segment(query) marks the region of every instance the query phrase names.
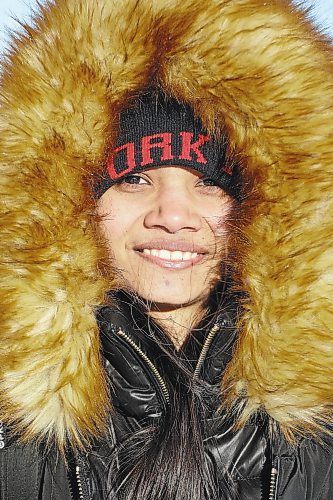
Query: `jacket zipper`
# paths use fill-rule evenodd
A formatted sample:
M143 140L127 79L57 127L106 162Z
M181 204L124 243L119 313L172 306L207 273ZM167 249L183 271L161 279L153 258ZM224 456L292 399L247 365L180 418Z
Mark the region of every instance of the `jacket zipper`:
M273 464L271 470L270 478L269 493L269 500L276 500L277 498L277 494L279 475L279 469L278 462L276 459Z
M3 422L1 420L0 422L0 450L5 448L6 446L6 441L5 426Z
M222 322L218 323L215 324L210 330L204 343L194 372L193 378L196 379L199 377L201 369L206 358L209 349L212 343L212 342L220 328L226 324L223 320Z
M76 463L73 464L72 474L68 476L69 480L69 487L71 498L71 500L88 500L88 494L85 494L84 491L81 473L81 468L75 460Z
M123 330L119 329L117 332L117 335L124 339L133 349L141 358L149 368L153 375L161 390L167 404L171 403L170 402L170 395L165 382L158 370L152 362L148 357L141 349L132 339L129 335L126 334Z
M83 490L82 485L82 483L80 475L80 466L78 465L76 465L75 470L75 475L78 489L79 495L79 500L84 500Z

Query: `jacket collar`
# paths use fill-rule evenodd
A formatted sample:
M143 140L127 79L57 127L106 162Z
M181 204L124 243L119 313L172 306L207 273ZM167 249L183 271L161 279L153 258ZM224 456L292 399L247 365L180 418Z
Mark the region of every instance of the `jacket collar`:
M147 314L135 296L121 291L110 295L111 305L99 308L96 315L100 330L102 343L115 341L117 331L121 330L130 337L135 344L151 359L156 360L157 365L164 371L162 364L167 363L168 355L177 358L186 364L187 369L192 370L194 375L213 385L219 383L226 367L232 357L233 349L236 336L235 320L236 320L235 306L232 302L218 315L213 323L207 324L203 322L191 332L181 349L177 351L167 335Z

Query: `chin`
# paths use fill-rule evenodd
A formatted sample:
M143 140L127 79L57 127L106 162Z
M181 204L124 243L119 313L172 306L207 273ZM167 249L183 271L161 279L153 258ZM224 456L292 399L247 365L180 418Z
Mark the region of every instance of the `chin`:
M170 288L166 291L167 285L162 286L164 287L155 287L151 290L146 290L140 287L138 290L134 290L139 296L149 303L153 303L157 306L162 309L182 307L193 304L193 303L202 302L206 299L207 294L200 293L199 291L192 290L191 292L187 289L184 288L176 289L170 286ZM160 290L157 288L161 288Z
M164 273L160 276L157 270L154 274L150 273L136 273L140 278L136 281L130 279L132 274L126 273L123 277L126 284L125 287L136 294L148 303L161 304L173 308L182 307L196 303L204 303L209 295L211 288L211 284L207 279L207 273L203 276L196 276L195 274L190 277L180 273Z

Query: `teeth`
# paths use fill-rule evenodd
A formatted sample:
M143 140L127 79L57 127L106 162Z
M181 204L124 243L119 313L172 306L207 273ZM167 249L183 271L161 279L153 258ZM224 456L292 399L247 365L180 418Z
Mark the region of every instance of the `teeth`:
M182 253L184 252L178 251L174 251L172 252L171 253L171 260L174 261L178 261L183 260L183 255L186 255Z
M194 252L194 253L190 252L174 251L151 249L143 249L143 253L147 255L151 255L159 258L163 260L172 261L186 261L191 260L197 257L198 253Z
M159 250L158 252L157 250L158 256L158 257L164 260L169 260L167 261L171 260L171 252L166 250Z

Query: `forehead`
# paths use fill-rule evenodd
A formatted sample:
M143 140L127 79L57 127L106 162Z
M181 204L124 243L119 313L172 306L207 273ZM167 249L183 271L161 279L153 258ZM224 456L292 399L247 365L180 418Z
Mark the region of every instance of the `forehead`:
M142 173L151 176L158 178L175 179L175 178L184 179L195 179L203 177L203 174L192 168L185 167L181 165L169 165L171 166L157 167L151 167L142 171Z

